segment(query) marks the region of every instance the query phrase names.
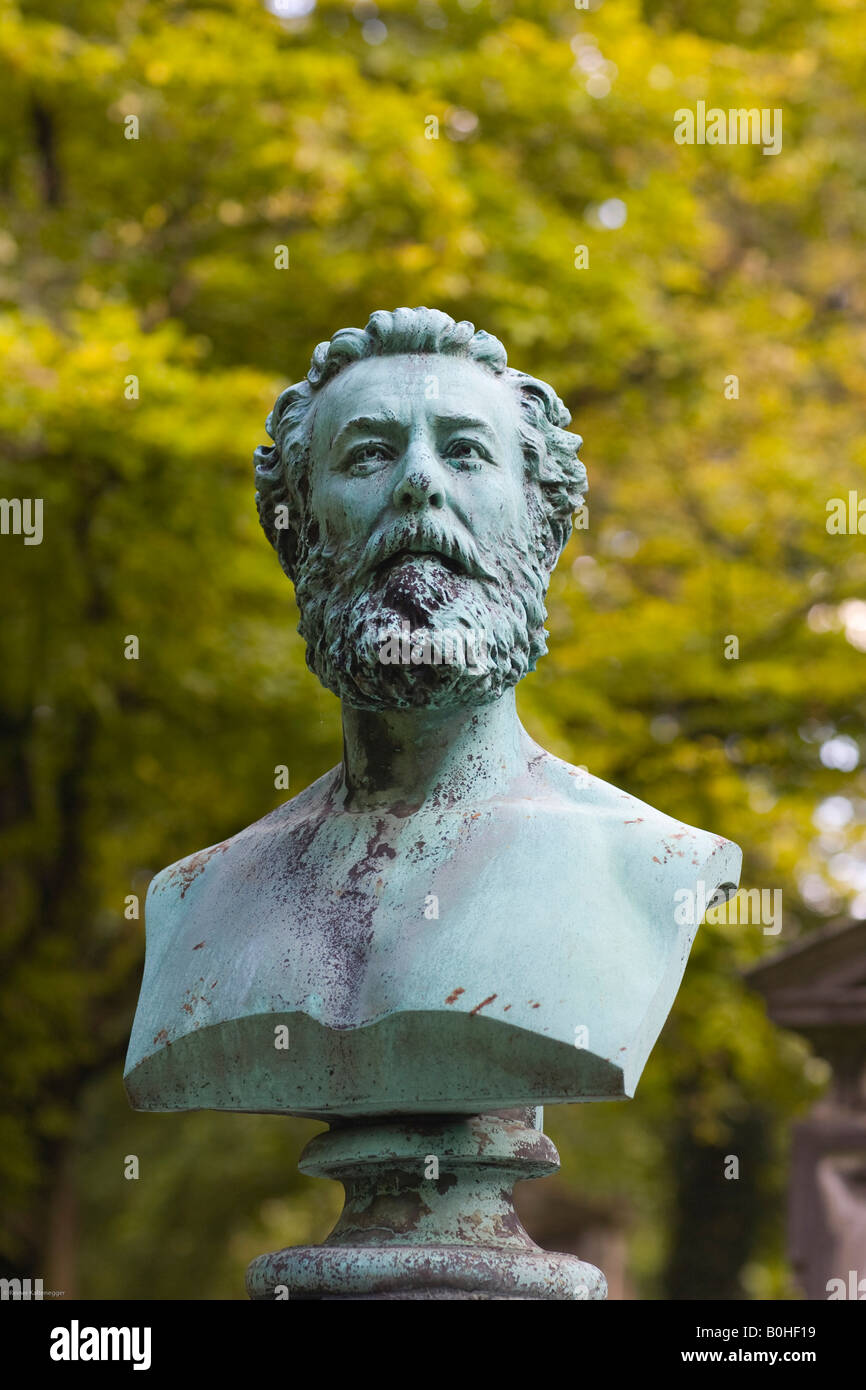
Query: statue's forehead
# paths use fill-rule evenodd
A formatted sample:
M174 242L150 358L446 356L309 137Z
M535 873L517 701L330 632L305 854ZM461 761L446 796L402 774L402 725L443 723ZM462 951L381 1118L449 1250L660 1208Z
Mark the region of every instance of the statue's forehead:
M429 417L462 412L488 422L502 435L519 423L519 408L515 393L509 385L469 359L441 354L404 354L363 359L344 369L323 388L317 401L313 429L313 440L331 438L351 419L359 416L385 419L409 425L422 413Z

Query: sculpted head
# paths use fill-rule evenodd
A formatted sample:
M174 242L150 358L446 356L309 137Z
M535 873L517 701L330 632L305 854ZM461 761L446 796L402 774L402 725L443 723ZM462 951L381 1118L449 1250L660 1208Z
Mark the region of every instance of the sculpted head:
M487 703L520 680L546 651L544 599L551 573L570 535L573 513L586 491L586 473L577 455L582 439L566 429L571 415L550 386L508 366L505 350L497 338L435 310L403 308L373 313L365 330L346 327L316 348L306 380L282 391L265 426L274 444L256 449L257 502L261 524L295 586L308 664L329 689L359 709L446 707ZM473 633L468 659L428 660L442 634ZM413 659L383 659L385 637L411 632Z

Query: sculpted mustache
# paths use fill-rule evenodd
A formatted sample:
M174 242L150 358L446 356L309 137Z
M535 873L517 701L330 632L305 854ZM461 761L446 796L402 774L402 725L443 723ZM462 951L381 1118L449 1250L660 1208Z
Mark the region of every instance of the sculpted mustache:
M389 530L373 536L365 547L359 567L360 576L366 576L395 555L407 550L416 552L429 551L437 552L456 562L474 578L492 580L496 576L483 564L479 550L470 536L462 537L428 525L408 529L404 526L393 527Z

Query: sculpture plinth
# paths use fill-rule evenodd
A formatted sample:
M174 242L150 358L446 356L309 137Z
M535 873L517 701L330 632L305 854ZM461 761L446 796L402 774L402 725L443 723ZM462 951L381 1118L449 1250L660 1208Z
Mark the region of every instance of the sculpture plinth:
M248 1269L247 1286L251 1299L516 1300L604 1299L607 1287L601 1271L575 1257L541 1250L528 1236L513 1207L512 1192L515 1181L549 1176L560 1167L555 1147L534 1123L534 1111L514 1111L478 1116L408 1117L396 1123L354 1122L339 1125L310 1141L298 1165L304 1174L339 1179L346 1191L345 1207L331 1235L319 1246L290 1248L257 1258Z

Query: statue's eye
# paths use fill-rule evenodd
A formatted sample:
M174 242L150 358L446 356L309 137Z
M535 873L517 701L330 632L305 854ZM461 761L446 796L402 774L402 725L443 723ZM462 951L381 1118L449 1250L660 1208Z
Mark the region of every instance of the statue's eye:
M489 457L483 447L476 440L460 438L451 442L446 449L446 456L448 460L465 468L477 468Z
M389 461L393 456L392 449L382 441L369 441L354 448L349 455L349 471L356 474L360 474L371 471Z

